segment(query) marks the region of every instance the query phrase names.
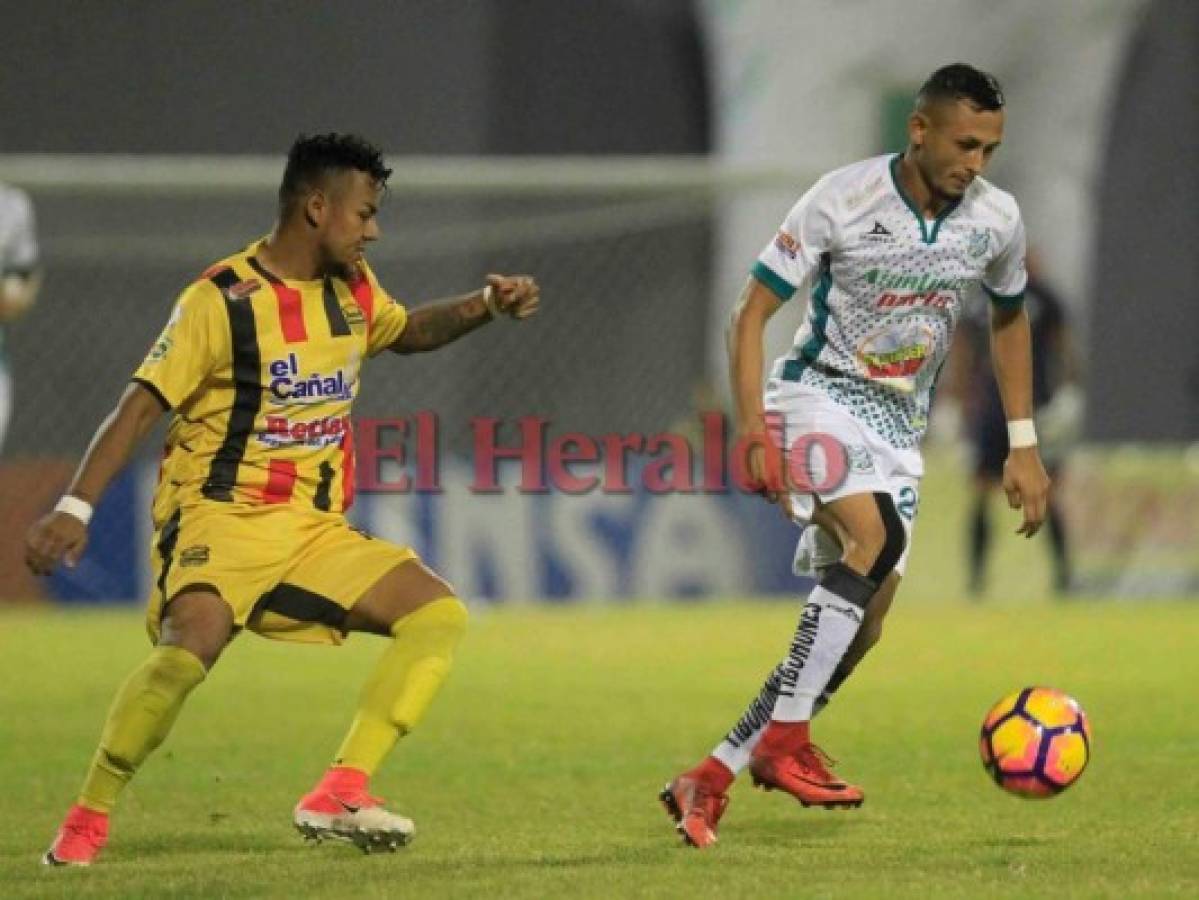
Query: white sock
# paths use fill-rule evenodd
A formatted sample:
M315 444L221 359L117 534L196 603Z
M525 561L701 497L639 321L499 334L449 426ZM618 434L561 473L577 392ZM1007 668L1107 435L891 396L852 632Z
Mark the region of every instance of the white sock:
M777 697L785 661L775 667L766 680L762 688L738 721L711 754L737 775L748 763L752 752L770 719Z
M783 664L778 691L771 718L786 722L810 721L815 706L860 627L866 603L877 589L876 583L839 563L830 567L827 574L812 592L802 611L787 659Z

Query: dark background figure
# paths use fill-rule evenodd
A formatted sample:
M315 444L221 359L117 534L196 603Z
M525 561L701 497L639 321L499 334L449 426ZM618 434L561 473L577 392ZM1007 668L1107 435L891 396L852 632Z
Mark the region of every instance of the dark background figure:
M969 591L975 598L986 590L988 560L993 536L990 513L992 495L1002 488L1003 468L1008 450L1007 427L998 387L989 364L987 309L980 304L963 316L961 335L955 347L957 358L951 363L950 392L959 398L967 436L971 447L972 499L968 521ZM1045 280L1037 254L1030 251L1027 262L1029 279L1024 296L1032 333L1033 363L1033 396L1043 460L1053 482L1053 492L1059 495L1065 476L1065 458L1081 424L1082 402L1077 358L1071 337L1067 308ZM1060 505L1051 501L1046 522L1052 555L1054 589L1060 594L1070 591L1073 578L1066 526Z

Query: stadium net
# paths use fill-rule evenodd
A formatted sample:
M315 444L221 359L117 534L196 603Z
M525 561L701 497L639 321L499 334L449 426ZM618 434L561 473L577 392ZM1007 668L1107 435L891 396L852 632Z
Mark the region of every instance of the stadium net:
M366 367L359 416L399 416L424 408L439 412L448 450L463 449L469 417L541 415L565 430L618 431L663 429L690 412L695 386L704 379L718 239L714 223L719 206L732 197L773 196L776 220L805 182L805 173L757 167L730 167L699 158L537 159L398 157L381 217L383 237L368 254L385 287L407 304L462 292L478 284L486 272L531 272L539 278L546 299L544 314L527 329L500 328L431 356ZM36 310L8 329L7 348L15 384L15 414L5 447L5 455L78 454L167 319L175 296L209 264L267 232L272 220L281 159L254 157L0 157L0 179L26 188L34 199L46 279Z

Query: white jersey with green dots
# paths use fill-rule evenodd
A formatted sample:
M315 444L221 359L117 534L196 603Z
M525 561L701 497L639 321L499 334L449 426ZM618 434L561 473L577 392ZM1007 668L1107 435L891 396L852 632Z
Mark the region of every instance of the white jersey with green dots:
M927 221L903 191L897 179L900 156L892 155L864 160L823 176L795 205L753 268L753 276L785 301L803 284L811 284L810 304L791 351L775 362L772 377L801 383L824 393L898 449L917 446L925 430L932 391L966 298L981 285L995 304L1010 306L1021 304L1026 281L1024 228L1014 197L977 177L959 201Z

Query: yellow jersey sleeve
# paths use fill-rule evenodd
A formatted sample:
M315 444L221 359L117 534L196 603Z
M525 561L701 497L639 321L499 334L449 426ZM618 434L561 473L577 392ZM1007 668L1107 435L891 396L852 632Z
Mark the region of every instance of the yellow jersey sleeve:
M378 295L378 305L368 340L368 353L373 356L390 346L402 333L407 322L407 311L399 302L381 290Z
M182 293L167 324L133 376L133 380L147 387L172 409L177 409L199 388L204 381L231 354L228 316L224 308L224 300L218 289L208 280L194 282Z
M373 356L390 346L402 334L407 322L407 313L406 308L386 292L379 283L372 269L364 263L362 267L363 273L369 284L373 296L371 322L368 338L368 355Z

